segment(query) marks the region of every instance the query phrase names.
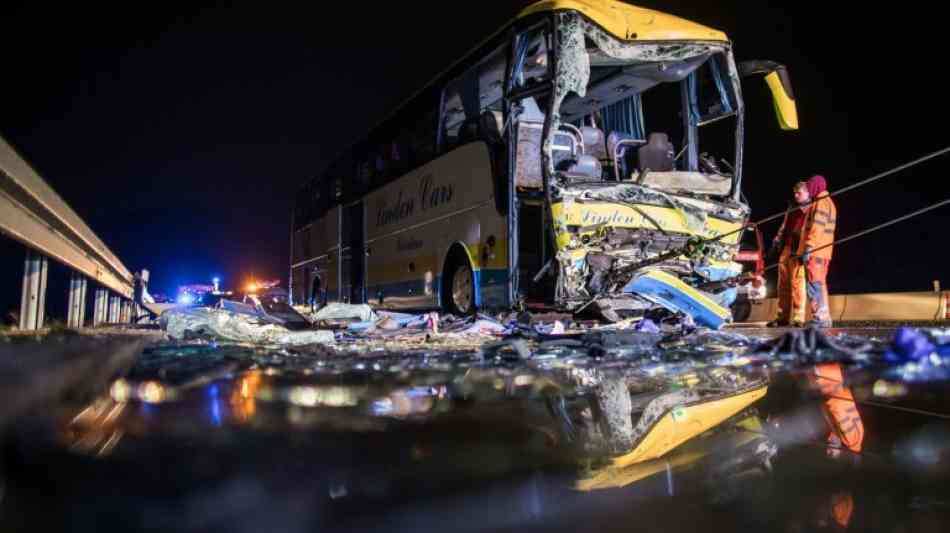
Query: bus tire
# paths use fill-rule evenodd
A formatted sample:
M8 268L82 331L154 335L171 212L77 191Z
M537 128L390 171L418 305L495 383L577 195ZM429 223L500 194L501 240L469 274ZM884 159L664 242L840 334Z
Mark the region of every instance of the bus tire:
M474 275L470 262L464 253L454 249L447 262L442 290L443 308L450 313L460 316L472 315L475 311Z
M731 307L732 316L734 322L744 322L748 320L751 315L752 309L752 304L746 297L738 297Z

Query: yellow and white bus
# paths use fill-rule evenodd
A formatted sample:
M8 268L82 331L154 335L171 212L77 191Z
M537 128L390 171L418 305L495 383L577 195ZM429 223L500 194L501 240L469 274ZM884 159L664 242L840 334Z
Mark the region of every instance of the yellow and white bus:
M294 303L363 302L390 309L443 308L463 315L479 308L512 308L535 302L575 311L594 302L608 316L640 312L657 305L683 311L683 301L657 296L650 283L671 283L685 298L727 307L736 290L726 287L713 294L695 288L736 276L742 269L734 260L742 232L693 248L692 252L650 264L649 260L676 248L737 230L747 222L749 210L741 195L744 104L740 84L742 75L765 74L782 129L797 129L795 105L784 66L764 61L737 65L726 34L680 18L613 0L548 0L537 2L418 92L298 192L292 226L291 292Z

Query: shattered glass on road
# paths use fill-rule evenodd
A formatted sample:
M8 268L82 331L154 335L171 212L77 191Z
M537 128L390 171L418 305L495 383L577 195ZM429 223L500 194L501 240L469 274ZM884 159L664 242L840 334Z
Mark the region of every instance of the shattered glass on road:
M635 321L604 326L563 319L538 321L527 315L459 318L379 313L376 317L352 316L333 327L334 342L301 345L229 341L211 332L148 344L135 359L112 368L99 387L62 387L2 420L4 450L0 523L5 528L84 530L118 527L128 530L400 530L629 530L631 523L648 530L694 530L701 519L713 529L905 528L947 518L950 434L944 365L950 364L945 330L820 331L708 330L674 323ZM52 339L2 348L44 353L45 375L55 376L54 357L74 340ZM860 443L847 426L829 422L844 398L860 415ZM844 381L827 387L828 365L839 368ZM86 347L68 356L74 369L84 355L101 356ZM375 328L350 329L370 317Z

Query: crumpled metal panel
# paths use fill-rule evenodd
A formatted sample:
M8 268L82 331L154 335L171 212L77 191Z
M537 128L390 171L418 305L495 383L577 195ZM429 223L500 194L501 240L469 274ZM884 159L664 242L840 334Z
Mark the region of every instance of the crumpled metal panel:
M553 175L554 169L554 160L551 154L554 137L561 124L560 116L561 105L566 97L572 92L581 97L585 97L590 76L590 57L586 50L585 39L585 28L583 19L575 13L563 13L558 15L558 24L557 33L560 37L555 76L555 83L552 108L550 112L552 117L551 129L543 143L543 151L549 172Z
M541 155L542 151L542 141L543 122L523 121L518 121L517 138L517 150L515 174L515 185L520 189L541 189L543 183Z
M361 321L366 321L375 320L376 316L371 307L367 304L349 304L336 302L328 304L311 316L313 321L332 320L357 319Z
M262 318L221 309L199 308L178 308L169 310L163 313L160 319L162 327L173 339L182 340L191 335L207 336L227 341L257 344L286 345L294 346L316 344L332 344L335 340L332 331L322 330L291 331L280 325L268 322Z
M555 79L551 128L543 143L543 147L548 170L553 174L553 159L550 154L554 136L561 126L561 105L566 97L572 92L582 98L586 96L590 76L591 58L586 48L586 38L590 38L602 54L619 61L628 62L644 62L681 61L727 50L729 46L725 43L624 43L612 37L596 26L575 13L560 13L558 17L557 33L560 37L558 47L558 57Z
M725 43L703 42L644 43L626 43L618 40L608 34L595 25L582 20L584 33L597 45L598 49L611 58L626 61L655 62L662 61L681 61L725 50L729 47Z

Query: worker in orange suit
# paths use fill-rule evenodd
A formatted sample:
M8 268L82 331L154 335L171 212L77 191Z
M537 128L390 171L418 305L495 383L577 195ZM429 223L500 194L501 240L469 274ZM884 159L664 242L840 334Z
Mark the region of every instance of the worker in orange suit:
M787 212L780 228L773 241L770 256L778 255L780 250L778 266L778 306L776 318L767 324L768 327L779 327L788 326L801 327L805 321L805 310L806 294L804 268L797 256L802 233L809 197L806 182L797 182L793 188L794 202L800 207Z
M822 176L814 175L806 183L811 202L805 213L801 240L799 244L798 253L804 266L804 278L812 319L808 325L819 327L831 327L832 323L829 306L828 292L826 279L831 258L836 224L836 208L827 191L826 179Z
M815 366L811 379L824 398L823 409L827 420L832 430L828 436L830 455L837 456L845 448L857 454L862 451L864 436L864 426L850 387L845 387L842 365L838 363L829 363Z

